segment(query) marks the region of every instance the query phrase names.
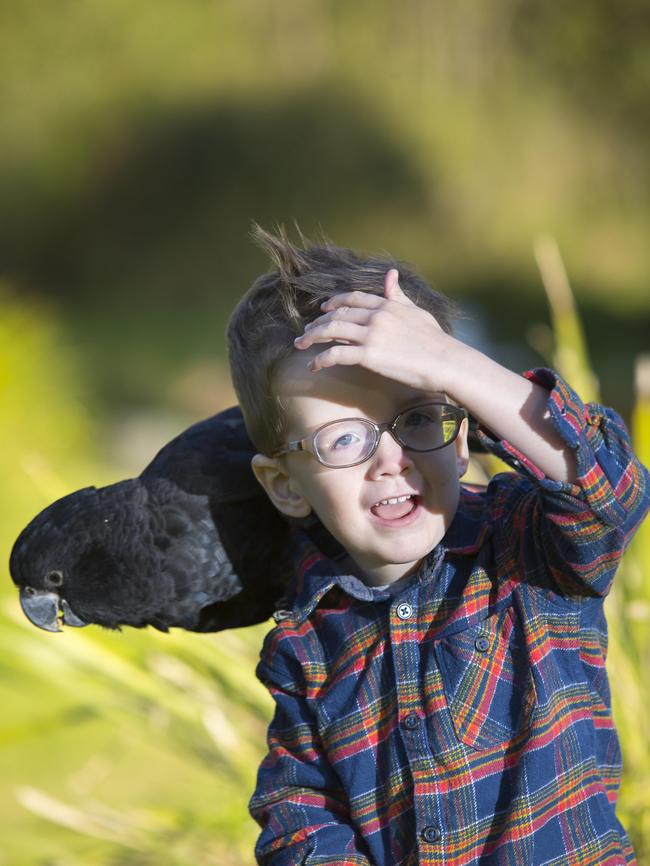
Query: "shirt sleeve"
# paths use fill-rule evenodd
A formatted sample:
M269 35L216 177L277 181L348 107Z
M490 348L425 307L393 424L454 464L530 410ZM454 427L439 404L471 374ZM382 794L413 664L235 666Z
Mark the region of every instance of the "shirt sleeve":
M251 814L262 828L255 850L257 863L263 866L336 866L372 866L365 844L350 822L346 794L320 746L316 721L308 700L301 692L300 675L292 676L291 667L299 667L298 659L282 658L282 651L275 646L273 653L273 667L269 664L266 649L273 642L271 632L267 639L256 675L267 687L275 702L275 713L268 731L268 753L259 769L256 789L249 805Z
M625 424L615 411L595 403L584 404L568 384L552 371L544 368L526 372L524 376L549 390L548 408L555 427L566 444L575 451L577 467L576 482L559 482L546 477L540 469L506 440L496 440L485 431L477 431L482 444L517 472L498 476L491 482L493 526L509 553L529 577L534 576L542 560L551 575L555 588L565 594L606 595L621 557L650 506L650 478L646 469L635 457Z

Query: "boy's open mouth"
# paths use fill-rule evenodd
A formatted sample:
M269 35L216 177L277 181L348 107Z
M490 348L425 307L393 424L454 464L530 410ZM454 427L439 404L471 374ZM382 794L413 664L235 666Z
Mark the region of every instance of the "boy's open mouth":
M380 500L371 507L371 513L382 521L393 523L398 521L402 522L406 518L414 514L419 503L419 497L415 494L411 494Z

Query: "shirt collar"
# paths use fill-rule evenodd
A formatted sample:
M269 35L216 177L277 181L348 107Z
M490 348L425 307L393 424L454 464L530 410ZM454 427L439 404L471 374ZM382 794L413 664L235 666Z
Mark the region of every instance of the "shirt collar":
M364 601L372 601L376 596L372 589L355 576L344 572L336 561L327 557L319 550L306 532L295 527L291 532L292 555L294 563L295 576L288 594L292 601L292 619L302 622L312 612L320 601L331 588L338 585L349 595Z
M329 590L338 585L350 596L361 601L377 601L390 598L391 594L387 589L368 586L355 576L345 572L336 560L326 557L303 528L294 527L291 532L292 553L296 575L291 585L288 595L292 600L291 619L300 622L305 620ZM417 579L423 583L434 578L447 555L467 556L475 554L481 547L489 530L483 521L484 505L483 488L461 485L458 509L442 541L428 554L417 573Z

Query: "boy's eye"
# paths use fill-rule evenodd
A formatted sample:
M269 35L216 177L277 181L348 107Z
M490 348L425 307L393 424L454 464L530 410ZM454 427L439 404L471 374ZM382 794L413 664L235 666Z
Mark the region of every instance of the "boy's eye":
M362 422L354 420L341 423L335 423L321 430L314 442L317 452L333 463L343 465L350 461L354 462L362 457L372 439L373 430Z
M439 419L433 418L431 414L429 414L418 411L416 412L411 412L405 417L403 422L405 427L420 427L437 423Z
M336 438L329 448L333 449L338 449L350 447L360 441L359 437L354 433L346 433Z

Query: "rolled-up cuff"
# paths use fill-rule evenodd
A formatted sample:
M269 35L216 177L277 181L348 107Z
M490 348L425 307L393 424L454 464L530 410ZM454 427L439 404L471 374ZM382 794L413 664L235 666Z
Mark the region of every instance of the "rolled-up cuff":
M508 441L495 439L490 433L479 426L475 433L483 446L513 469L527 476L546 492L567 499L579 500L575 506L585 503L603 523L614 526L626 520L626 509L613 485L618 483L621 470L620 458L630 452L628 435L623 422L614 411L593 403L584 404L574 390L555 371L545 368L537 368L523 373L524 377L548 390L548 409L555 428L564 442L575 451L577 471L576 482L561 482L548 478L540 468Z

